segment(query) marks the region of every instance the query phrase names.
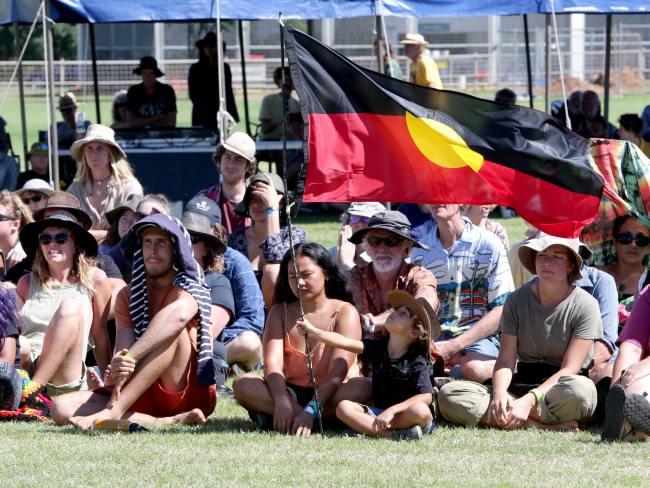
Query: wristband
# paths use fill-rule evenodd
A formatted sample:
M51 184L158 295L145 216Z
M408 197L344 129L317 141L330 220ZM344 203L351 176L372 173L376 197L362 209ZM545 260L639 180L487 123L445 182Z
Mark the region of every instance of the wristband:
M313 411L312 416L315 417L320 416L323 410L322 405L318 402L315 400L311 400L307 405L305 408L309 408Z
M266 209L265 212L266 215L272 215L276 213L279 213L279 208L277 208L273 207L273 208Z
M535 388L533 388L528 392L534 395L536 401L536 405L537 405L541 404L544 395L543 394L539 389Z
M309 413L312 417L316 417L316 413L314 409L313 409L311 405L308 405L303 408L303 411Z

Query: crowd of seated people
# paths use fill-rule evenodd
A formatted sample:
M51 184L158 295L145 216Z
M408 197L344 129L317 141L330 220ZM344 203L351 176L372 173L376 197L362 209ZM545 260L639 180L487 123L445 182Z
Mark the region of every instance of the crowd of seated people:
M123 420L149 428L179 423L205 424L221 398L234 398L260 428L300 436L310 435L322 419L328 425L342 424L346 434L415 440L431 433L439 422L504 429L530 428L576 431L602 424L602 440L641 440L650 436L650 329L647 325L647 259L650 231L633 217L620 217L612 224L617 262L599 269L588 266L592 251L577 239L556 238L531 228L523 241L510 246L504 227L489 218L492 205L405 205L405 214L376 202L353 202L344 213L336 247L329 251L287 220L288 189L276 173L258 171L255 139L236 131L217 147L212 158L222 177L213 187L198 188L177 219L163 194L145 194L110 126L88 124L82 137L74 137L69 150L78 170L65 192L54 191L38 158L48 148L34 147L33 166L18 191L0 191L0 306L9 303L16 311L0 327L0 360L27 371L35 389L54 398L50 414L55 422L85 429L99 428L108 421ZM119 122L141 126L167 126L176 123L176 103L172 88L156 81L162 74L154 58L144 57L134 71L143 81L117 97ZM600 115L590 91L581 94L576 127L589 132ZM643 129L633 117L622 116L620 136L642 144ZM619 330L618 303L626 298L635 301L623 330ZM206 59L214 55L215 41L209 35L196 45ZM274 130L271 109L263 121L263 133ZM514 93L501 92L500 103L515 104ZM59 107L77 108L70 96ZM406 45L421 46L419 37Z

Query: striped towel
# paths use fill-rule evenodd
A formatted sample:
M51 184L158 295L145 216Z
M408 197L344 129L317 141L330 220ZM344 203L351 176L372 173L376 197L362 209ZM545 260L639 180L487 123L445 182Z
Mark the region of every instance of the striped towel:
M173 284L188 292L197 302L199 310L198 349L198 366L197 370L198 382L199 386L208 386L215 383L215 373L212 355L211 314L211 300L209 290L205 284L203 271L194 258L189 234L179 220L173 217L162 214L155 214L140 220L131 231L130 238L137 239L138 228L154 225L161 228L171 235L176 246L176 259L174 266L177 271L173 278ZM131 287L131 295L129 308L134 327L135 338L139 339L144 333L149 325L148 312L148 299L146 291L146 274L140 245L134 248Z

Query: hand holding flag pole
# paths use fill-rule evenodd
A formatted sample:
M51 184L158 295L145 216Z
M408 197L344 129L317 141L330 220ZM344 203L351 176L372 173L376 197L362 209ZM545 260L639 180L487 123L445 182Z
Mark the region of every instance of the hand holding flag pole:
M299 278L297 269L293 238L291 214L291 208L295 203L295 201L290 201L290 194L288 190L287 176L287 156L286 152L287 130L288 104L289 90L282 89L282 93L283 99L282 136L282 157L283 173L282 178L286 190L285 199L285 210L287 219L290 249L292 260L292 264L296 281L296 287L299 309L299 316L301 321L305 319L300 287L298 285ZM322 413L323 407L320 401L318 391L318 387L313 370L311 350L308 335L305 330L305 354L312 387L314 391L314 398L316 406L315 411L315 415L318 420L319 430L322 436L323 434ZM284 39L285 27L282 20L282 15L280 11L279 16L280 31L282 86L285 87L285 48Z

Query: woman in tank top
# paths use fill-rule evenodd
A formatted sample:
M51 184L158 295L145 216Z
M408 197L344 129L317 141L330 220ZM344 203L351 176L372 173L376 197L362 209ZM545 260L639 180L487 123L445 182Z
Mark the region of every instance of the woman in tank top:
M313 370L318 390L318 404L307 366L305 338L295 324L300 318L300 307L297 296L300 291L305 318L318 328L339 333L360 341L361 333L358 311L353 306L343 278L332 257L320 244L306 242L295 245L297 278L290 252L286 253L282 261L275 291L274 304L267 319L263 339L264 363L264 377L253 375L242 375L234 383L235 398L249 413L252 419L262 426L283 433L306 436L310 434L317 415L322 411L324 417L334 417L337 404L343 399L357 398L364 402L372 394L366 378L354 378L341 387L346 379L356 375L355 354L310 341Z
M79 208L63 207L46 207L36 222L27 225L21 230L20 240L28 255L34 256L32 272L23 276L18 283L17 292L20 309L19 315L21 323L21 362L23 367L32 373L34 382L47 387L52 395L85 388L86 368L84 362L91 337L94 344L94 354L102 374L110 361L110 346L106 329L106 321L111 295L111 289L105 273L94 266L94 257L97 253L97 244L94 238L87 230L90 226L90 218Z

